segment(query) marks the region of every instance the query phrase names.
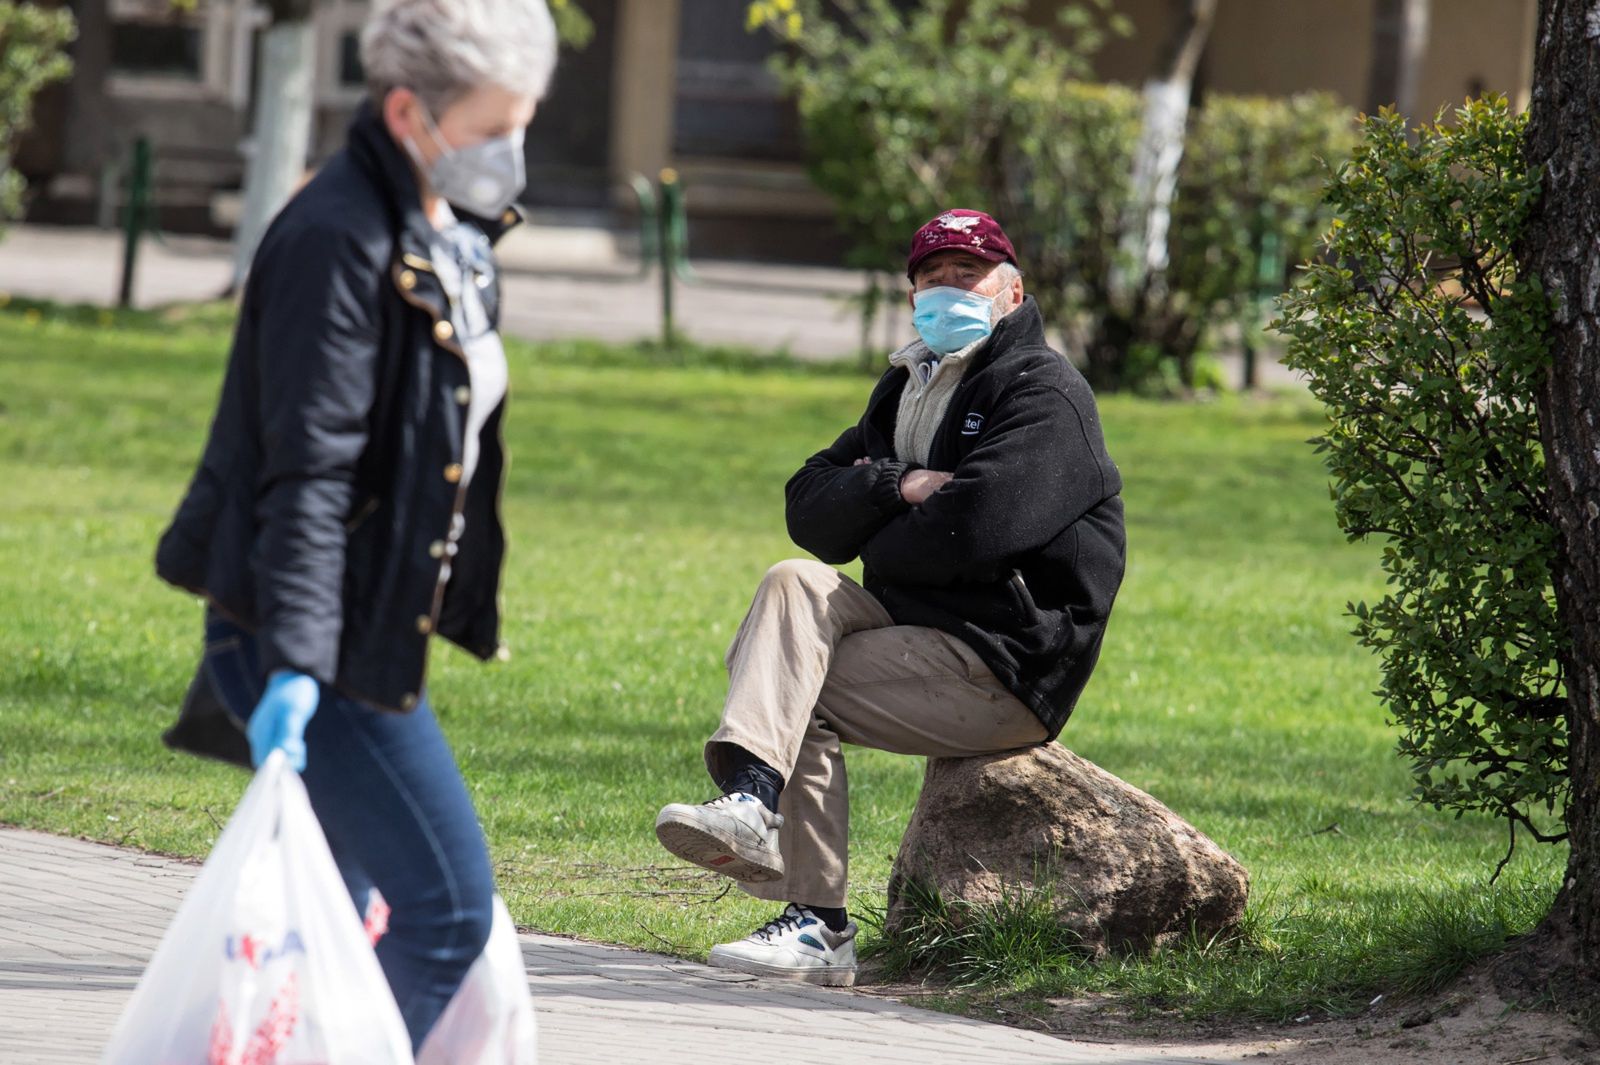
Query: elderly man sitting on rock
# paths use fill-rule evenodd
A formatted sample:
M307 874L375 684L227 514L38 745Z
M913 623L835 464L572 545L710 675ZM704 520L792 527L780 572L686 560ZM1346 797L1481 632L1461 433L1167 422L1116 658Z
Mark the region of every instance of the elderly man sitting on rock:
M742 940L713 947L711 965L835 986L855 982L855 927L846 914L848 801L842 742L930 758L986 754L1048 742L1060 732L1092 671L1125 563L1120 474L1106 453L1093 394L1081 374L1047 342L1040 312L1025 290L1011 243L994 219L976 210L952 210L928 222L913 236L907 266L917 340L893 354L859 421L804 464L787 485L787 524L793 541L823 561L782 561L766 574L727 655L730 685L720 725L705 746L705 764L723 794L702 805L668 804L655 821L658 838L671 854L732 878L756 897L788 902L782 914ZM833 568L859 557L864 566L860 585Z

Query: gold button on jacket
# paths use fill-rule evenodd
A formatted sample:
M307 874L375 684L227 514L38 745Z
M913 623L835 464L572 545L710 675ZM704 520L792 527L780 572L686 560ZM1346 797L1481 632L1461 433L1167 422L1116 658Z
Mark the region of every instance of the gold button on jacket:
M450 340L454 335L454 329L452 324L446 320L439 320L434 327L434 334L437 340L442 342Z
M443 474L444 478L447 482L454 484L460 482L464 472L462 464L453 463L444 468Z

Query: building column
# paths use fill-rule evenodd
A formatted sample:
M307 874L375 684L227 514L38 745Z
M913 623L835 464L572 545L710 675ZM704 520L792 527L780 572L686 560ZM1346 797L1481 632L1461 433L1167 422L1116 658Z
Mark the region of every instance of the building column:
M1516 111L1526 112L1530 106L1537 46L1538 18L1538 0L1520 0L1522 7L1521 37L1517 47L1517 74L1514 91L1507 94Z
M617 41L614 67L610 157L613 176L621 179L636 171L653 180L661 169L671 164L676 90L676 67L680 19L680 0L619 0L617 11Z

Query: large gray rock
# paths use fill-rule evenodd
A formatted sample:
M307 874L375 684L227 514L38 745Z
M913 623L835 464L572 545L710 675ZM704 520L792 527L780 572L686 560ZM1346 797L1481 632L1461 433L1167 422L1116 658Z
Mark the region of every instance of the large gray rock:
M889 887L889 931L903 930L914 896L907 882L936 891L943 900L986 906L1026 891L1046 891L1059 920L1079 936L1087 951L1144 950L1174 942L1192 929L1204 937L1229 934L1243 916L1249 885L1248 874L1236 860L1154 798L1053 742L1041 747L989 756L929 760L921 795L897 856ZM957 922L966 909L958 904L950 907Z

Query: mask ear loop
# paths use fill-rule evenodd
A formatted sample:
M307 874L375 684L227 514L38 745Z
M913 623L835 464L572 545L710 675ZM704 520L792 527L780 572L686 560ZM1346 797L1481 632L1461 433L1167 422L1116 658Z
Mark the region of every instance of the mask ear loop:
M526 156L526 127L522 127L515 130L509 137L513 148L515 178L520 188L526 188L527 183Z
M455 150L442 136L431 114L430 110L415 90L412 90L424 120L425 128L441 154L431 166L425 163L419 148L412 137L407 136L402 139L402 145L410 159L424 179L431 180L431 172L442 161L454 154Z
M418 105L421 111L428 133L441 153L442 157L446 158L456 153L456 149L446 141L432 116L429 108L418 98Z

